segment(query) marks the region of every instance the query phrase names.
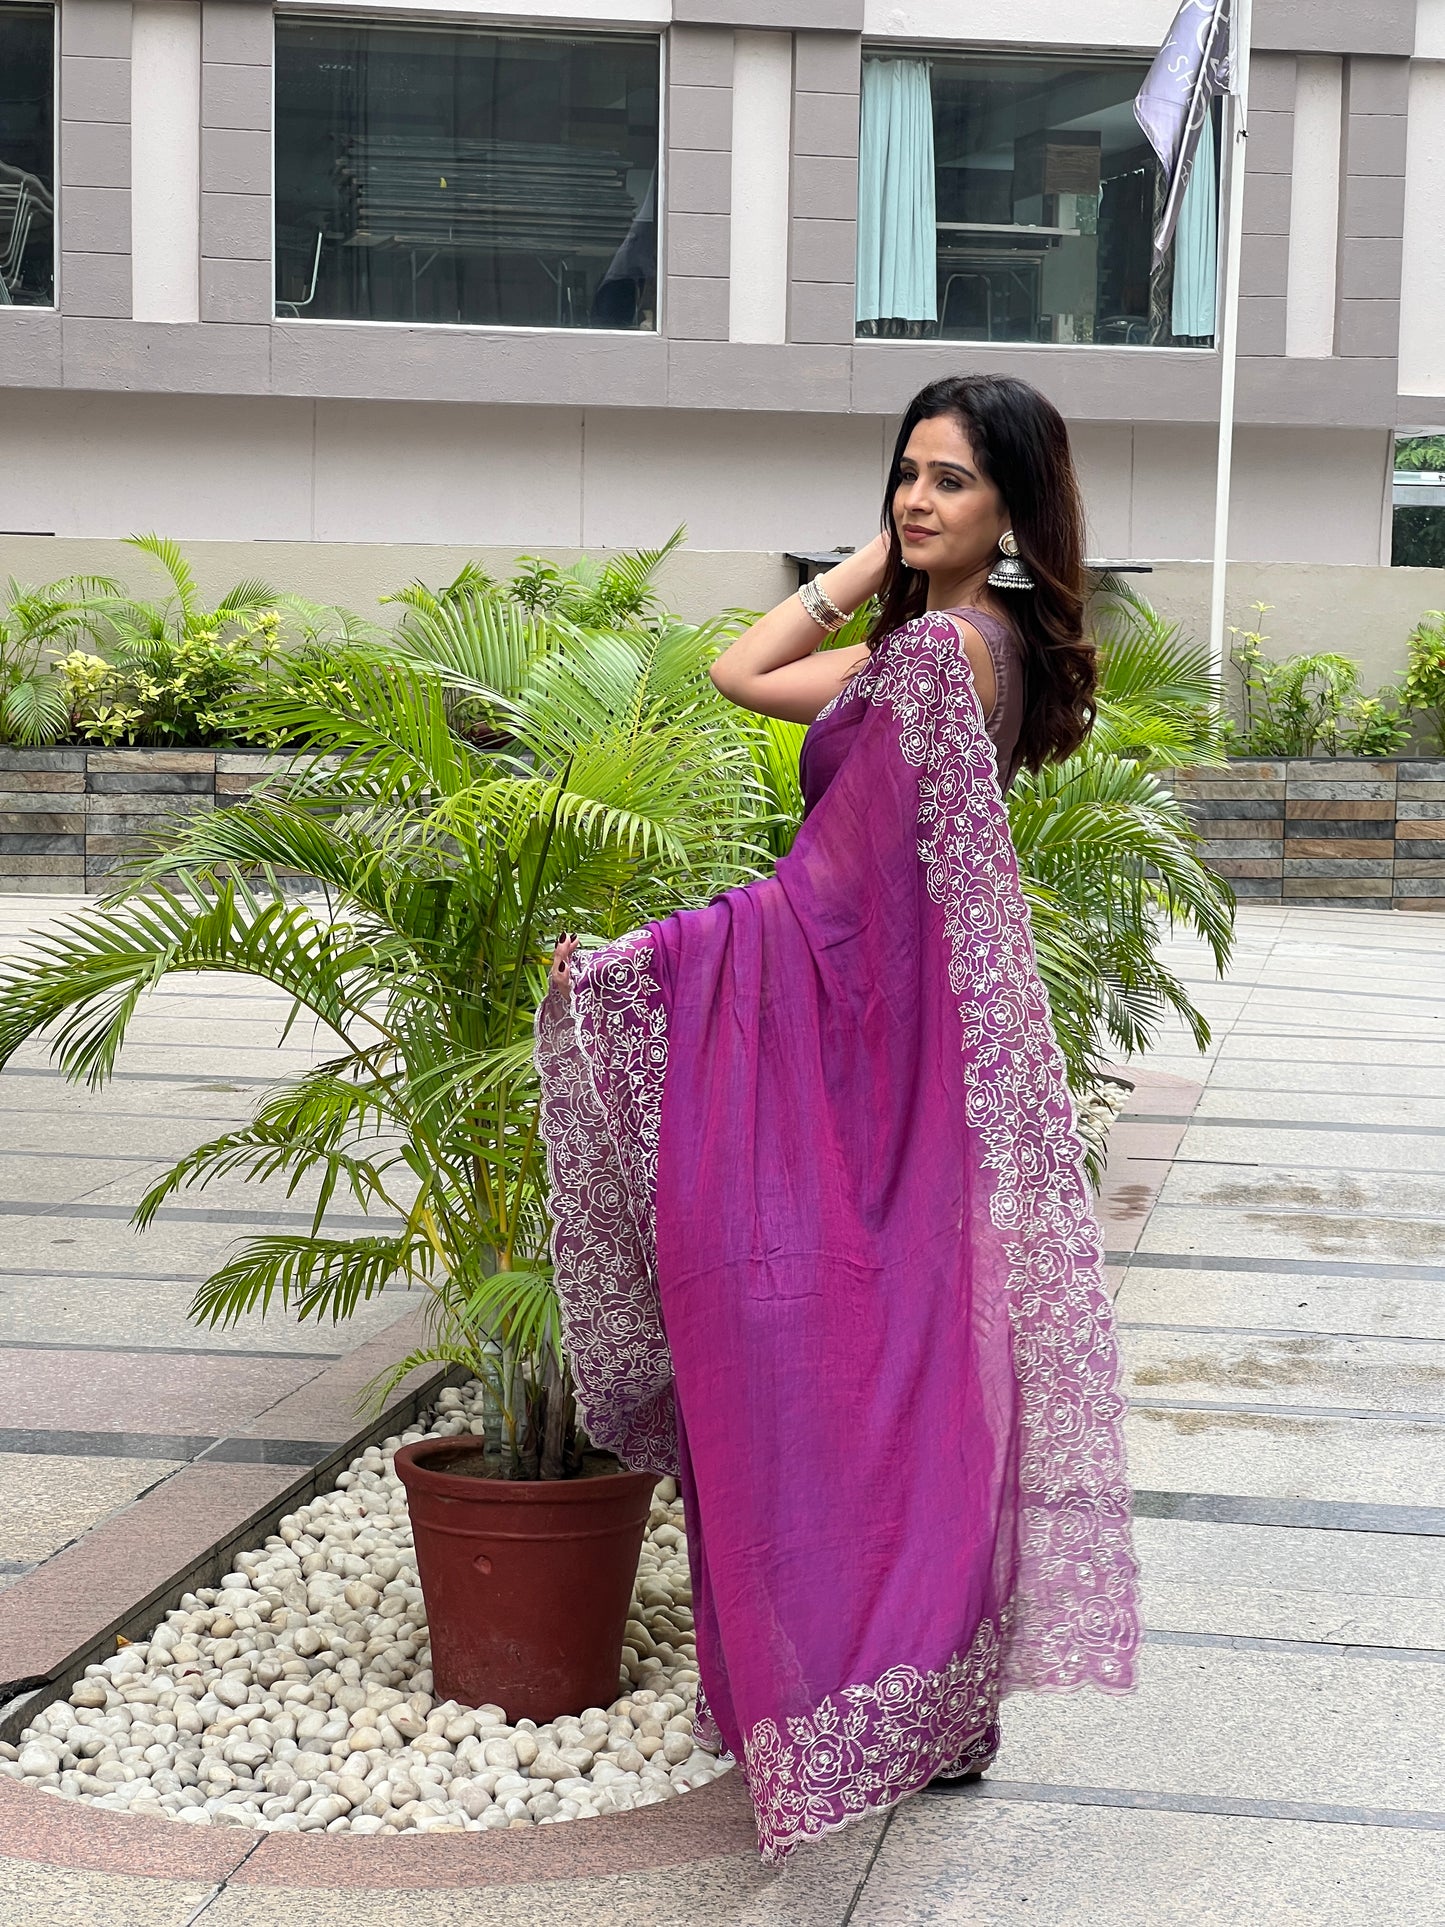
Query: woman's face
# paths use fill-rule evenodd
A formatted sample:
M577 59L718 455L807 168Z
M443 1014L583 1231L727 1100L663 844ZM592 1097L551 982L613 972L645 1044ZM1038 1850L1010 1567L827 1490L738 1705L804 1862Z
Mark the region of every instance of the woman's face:
M973 575L992 562L1010 519L997 488L982 473L963 425L952 413L924 419L912 430L902 462L891 509L906 565L936 578Z

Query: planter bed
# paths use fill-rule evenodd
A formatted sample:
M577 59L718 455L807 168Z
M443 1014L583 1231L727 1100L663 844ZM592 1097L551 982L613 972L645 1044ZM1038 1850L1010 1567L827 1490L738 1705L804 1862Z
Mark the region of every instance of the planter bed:
M1229 880L1241 898L1445 911L1445 759L1314 758L1236 761L1227 767L1180 770L1171 784L1202 836L1201 853L1210 870Z
M104 891L112 875L165 818L223 807L249 791L266 775L286 766L287 759L247 750L66 747L40 750L0 749L0 894L69 894Z

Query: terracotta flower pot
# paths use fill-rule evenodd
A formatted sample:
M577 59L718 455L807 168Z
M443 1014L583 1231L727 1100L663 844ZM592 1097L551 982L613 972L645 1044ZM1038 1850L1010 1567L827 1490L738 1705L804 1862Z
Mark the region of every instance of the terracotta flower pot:
M498 1703L511 1721L525 1717L541 1723L616 1699L623 1634L656 1475L598 1460L599 1474L562 1481L502 1481L484 1476L481 1439L436 1438L401 1447L395 1455L395 1468L407 1491L421 1583L427 1606L436 1696L469 1705Z

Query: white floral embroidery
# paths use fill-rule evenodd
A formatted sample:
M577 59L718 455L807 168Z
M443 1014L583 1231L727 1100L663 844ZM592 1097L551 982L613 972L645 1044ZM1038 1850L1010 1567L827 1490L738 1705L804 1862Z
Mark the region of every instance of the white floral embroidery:
M644 933L631 933L615 945L577 958L571 1007L553 993L537 1014L537 1051L554 1229L553 1256L564 1338L584 1426L592 1441L637 1467L673 1474L678 1470L672 1363L662 1324L655 1261L655 1209L658 1133L667 1054L666 1014L652 970L652 951Z
M743 1769L758 1824L761 1852L767 1861L781 1860L799 1842L836 1829L863 1814L881 1811L934 1778L955 1778L986 1765L996 1752L1000 1644L998 1628L985 1620L969 1648L938 1671L922 1672L909 1665L893 1667L870 1684L847 1686L804 1716L786 1719L784 1732L772 1718L756 1722L745 1742Z
M990 1220L1005 1237L1013 1350L1021 1397L1020 1565L1002 1657L1001 1690L1066 1690L1086 1682L1115 1692L1131 1686L1139 1633L1122 1434L1123 1405L1111 1305L1102 1282L1102 1254L1061 1058L1038 974L1004 808L995 784L978 780L996 767L971 678L947 619L923 617L891 636L865 693L897 716L904 755L920 772L919 852L931 898L943 909L952 986L959 1001L970 1122L981 1136L985 1171L991 1176Z

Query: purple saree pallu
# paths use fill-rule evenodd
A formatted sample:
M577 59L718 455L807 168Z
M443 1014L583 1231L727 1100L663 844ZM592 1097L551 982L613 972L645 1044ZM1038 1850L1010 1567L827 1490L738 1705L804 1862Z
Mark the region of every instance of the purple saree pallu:
M745 1775L766 1859L986 1760L997 1745L996 1708L1007 1691L1132 1686L1139 1635L1112 1312L1063 1069L1037 970L991 746L953 622L927 615L891 634L809 732L803 759L806 820L776 874L578 959L571 1007L552 996L539 1016L538 1047L566 1338L589 1435L631 1464L680 1474L687 1520L699 1665L706 1711Z

